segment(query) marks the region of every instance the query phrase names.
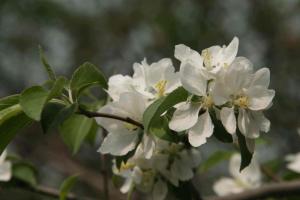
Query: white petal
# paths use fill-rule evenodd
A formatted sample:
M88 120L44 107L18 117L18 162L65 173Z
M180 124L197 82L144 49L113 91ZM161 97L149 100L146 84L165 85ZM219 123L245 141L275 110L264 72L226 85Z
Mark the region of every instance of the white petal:
M129 112L129 116L125 116L125 117L129 117L134 119L138 121L142 121L143 114L146 108L146 102L145 98L141 95L135 92L126 92L128 93L123 93L120 97L120 99L118 103L120 108L121 109L126 110L128 114Z
M254 153L255 147L255 139L247 138L245 138L247 147L250 152L253 153Z
M148 159L150 159L152 156L153 152L155 148L155 143L154 139L150 136L149 136L146 134L144 134L141 145L142 145L143 150L145 158Z
M137 184L140 184L142 180L143 173L141 169L139 167L135 166L132 173L132 177L133 181Z
M237 37L234 37L232 41L230 43L225 49L223 53L224 59L224 64L230 65L232 63L236 56L238 51L239 41Z
M234 134L236 130L236 119L234 111L234 108L223 107L221 110L220 115L221 121L227 132L231 134Z
M6 161L4 162L0 165L0 181L5 181L5 182L10 180L12 176L12 166L11 162Z
M200 116L199 117L198 122L189 130L188 135L189 142L192 146L197 147L205 143L206 143L206 139L212 135L213 133L214 126L212 122L211 118L208 111L205 112L205 113Z
M249 98L249 108L252 110L262 110L267 108L272 101L275 95L275 91L273 90L269 90L265 88L258 86L254 87L251 87L247 92L247 94Z
M127 178L120 189L120 191L124 194L129 192L132 186L133 182L134 181L130 178Z
M203 63L203 59L202 58L198 52L193 50L190 48L182 44L180 44L175 46L175 58L176 58L182 62L187 62L187 61L192 63L198 67L202 67Z
M180 159L175 159L172 165L171 166L171 171L172 175L177 176L179 180L184 181L191 179L193 176L193 172L190 166L188 166L186 162L184 162Z
M191 103L185 103L180 105L174 113L172 118L169 124L170 129L180 132L181 131L186 130L190 128L195 125L198 119L198 114L201 108L200 105L198 105Z
M244 136L253 139L258 137L260 133L260 129L261 125L260 118L257 118L255 112L243 109L241 109L239 110L238 121L238 125L239 129Z
M168 192L168 188L166 183L159 179L155 184L153 190L152 194L153 196L153 200L164 200L166 197Z
M245 110L246 109L239 109L238 120L238 127L242 134L246 135L248 126L249 126L249 119L247 114Z
M202 96L206 95L207 85L207 80L203 75L200 68L197 67L189 62L185 62L187 63L182 63L180 69L180 78L182 85L185 89L193 94L197 95Z
M251 85L254 86L260 86L266 88L268 88L270 81L270 70L267 68L262 68L255 72Z
M216 194L220 196L225 196L234 193L239 193L243 191L244 189L236 183L234 179L228 178L221 178L213 185L213 189Z
M300 173L300 153L299 153L295 155L288 155L286 158L286 160L290 162L291 163L288 163L287 167L288 169L293 171L297 173Z
M109 133L104 139L99 150L100 152L104 154L109 153L116 156L125 155L130 151L134 149L137 143L138 139L138 134L136 133Z
M110 96L114 101L118 101L121 94L125 92L130 92L134 91L133 86L132 78L128 76L124 76L120 74L116 75L114 75L109 78L108 85L108 91L107 91Z

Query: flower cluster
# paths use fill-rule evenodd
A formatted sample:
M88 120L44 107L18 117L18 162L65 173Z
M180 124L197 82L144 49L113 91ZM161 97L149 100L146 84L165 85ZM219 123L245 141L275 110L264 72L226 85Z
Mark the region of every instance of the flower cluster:
M120 191L125 193L134 187L144 191L151 191L156 199L164 199L167 194L167 183L178 187L179 181L186 181L192 178L194 174L194 170L200 163L198 147L206 143L208 138L214 134L214 120L222 123L225 130L235 139L238 131L244 136L249 150L253 152L255 138L259 137L260 132L268 132L270 127L270 121L263 115L263 111L270 107L275 94L274 90L268 89L270 78L270 72L266 67L254 72L252 63L246 57L237 57L239 39L235 37L228 46L213 46L203 50L201 54L182 44L175 46L175 57L181 62L179 72L176 72L171 59L165 58L149 65L145 58L142 62L133 64L134 76L115 75L109 78L107 92L111 98L110 102L99 110L98 112L125 117L143 125L143 114L148 107L158 100L167 96L179 87L183 87L189 94L186 100L174 106L173 112L168 112L169 128L182 139L176 142L165 141L149 133L137 124L108 118L97 118L97 122L109 133L104 139L99 150L102 153L108 153L115 156L129 156L129 160L114 165L114 173L127 179Z

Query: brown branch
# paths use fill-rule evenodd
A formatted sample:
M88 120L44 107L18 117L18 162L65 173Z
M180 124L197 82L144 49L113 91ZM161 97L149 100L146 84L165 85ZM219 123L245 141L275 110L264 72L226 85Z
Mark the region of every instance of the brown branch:
M214 197L206 198L206 200L252 200L263 199L273 197L284 197L291 196L300 195L300 180L296 180L298 181L282 182L269 184L256 189L249 190L241 193L218 197Z
M35 188L29 188L29 190L35 193L46 196L55 198L59 198L60 192L57 190L53 188L51 188L44 186L39 186ZM80 198L71 193L69 193L66 198L68 200L79 200Z
M134 125L141 128L142 129L144 129L143 124L128 117L121 117L116 115L104 113L94 112L88 111L81 108L79 108L79 110L78 114L81 114L86 116L87 117L91 118L98 117L109 118L118 120L126 122Z
M103 188L104 198L105 200L109 200L110 199L109 190L109 178L107 162L108 160L108 155L104 154L101 154L101 172L103 179ZM107 131L103 129L103 136L106 137L107 133Z
M263 165L261 165L260 168L263 174L268 177L275 182L280 182L283 180L275 174L267 167Z

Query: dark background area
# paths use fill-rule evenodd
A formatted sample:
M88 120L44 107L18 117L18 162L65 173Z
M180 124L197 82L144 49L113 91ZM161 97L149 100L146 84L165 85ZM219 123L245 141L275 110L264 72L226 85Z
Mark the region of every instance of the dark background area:
M271 121L272 125L271 131L263 136L269 144L259 147L259 156L261 161L277 158L282 159L285 154L300 151L300 137L295 133L300 124L299 114L300 103L300 1L294 0L271 0L267 1L255 0L250 1L231 0L227 1L221 0L200 1L196 0L154 0L148 1L130 0L0 0L0 97L21 92L26 87L42 83L48 78L39 60L38 45L43 47L50 63L58 73L70 76L72 71L85 61L89 61L97 65L108 76L118 73L127 74L132 74L132 63L141 61L145 56L150 63L164 57L174 58L174 45L183 43L198 51L209 46L228 44L234 36L240 37L240 45L238 55L248 57L257 69L261 67L269 67L271 71L271 87L277 91L273 106L266 114ZM62 142L58 134L42 135L40 126L36 124L15 139L13 144L9 146L10 151L21 155L26 159L34 163L39 169L39 180L41 184L57 188L63 179L68 175L79 172L84 174L76 191L81 194L93 197L101 195L100 155L96 151L100 143L100 138L95 146L84 145L79 154L74 157ZM211 186L214 180L224 173L224 166L219 169L212 170L209 174L201 175L197 178L196 182L203 194L212 195ZM216 150L230 148L211 139L211 144L203 148L203 159ZM114 195L119 195L118 190L114 188ZM179 63L173 59L177 69Z

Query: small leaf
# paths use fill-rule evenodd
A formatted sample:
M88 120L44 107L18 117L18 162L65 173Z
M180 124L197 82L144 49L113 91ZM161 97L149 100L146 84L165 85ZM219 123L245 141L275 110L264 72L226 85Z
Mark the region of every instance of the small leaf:
M18 179L34 187L35 186L37 185L37 172L35 168L30 164L26 162L18 162L14 164L12 169L13 173L13 177Z
M60 128L60 132L62 137L64 141L71 149L74 155L77 153L82 143L85 139L93 126L94 120L81 115L74 114L64 122Z
M49 92L40 86L34 86L32 87L27 89L23 92L22 93L20 99L20 104L24 112L31 118L37 121L39 121L41 117L42 110L48 99Z
M83 90L93 85L100 85L102 88L107 89L107 83L105 78L101 71L96 68L93 64L86 62L77 69L72 76L70 85L74 95L76 96L74 97L78 97Z
M60 192L59 199L62 200L67 200L67 198L68 194L75 184L77 182L79 175L73 175L64 180L62 184L61 183Z
M0 99L0 110L2 110L6 108L14 105L19 103L19 95L17 94L18 95L13 95L5 97Z
M178 134L172 133L168 126L168 122L169 123L166 117L160 117L155 120L153 120L151 124L152 124L149 130L149 132L153 134L157 137L161 139L166 140L172 142L177 142L179 141L179 137Z
M48 63L46 58L44 54L44 52L41 46L39 46L39 50L40 56L41 61L45 69L48 74L49 78L52 80L56 80L56 77L55 73L52 69L52 68Z
M144 128L146 132L151 131L150 129L152 125L154 125L155 120L156 120L161 117L162 114L166 111L171 108L175 105L186 100L188 96L188 93L184 88L180 87L178 88L168 95L157 100L148 107L144 113L143 117L144 127Z
M93 145L91 146L95 145L98 131L99 129L99 125L95 122L97 121L93 121L92 127L91 128L87 136L86 137L86 142L91 145Z
M211 168L215 166L221 162L230 158L233 153L234 152L220 151L216 151L211 155L203 162L202 163L199 169L199 170L201 173L205 172Z
M251 163L252 157L253 155L250 150L249 152L246 142L246 139L244 135L241 134L239 130L237 130L236 133L238 138L238 142L241 155L241 160L240 171L241 171Z
M17 115L10 118L3 122L0 126L0 153L2 153L6 147L11 141L18 132L19 131L32 123L32 120L26 116L23 112L22 112Z
M61 105L63 104L52 103L48 103L45 107L42 113L41 118L41 123L44 134L54 129L59 127L63 122L73 114L74 114L76 110L76 105L74 104L69 106Z
M59 77L54 83L51 89L49 94L48 95L48 99L46 100L51 100L51 99L61 95L63 89L67 81L64 77Z

